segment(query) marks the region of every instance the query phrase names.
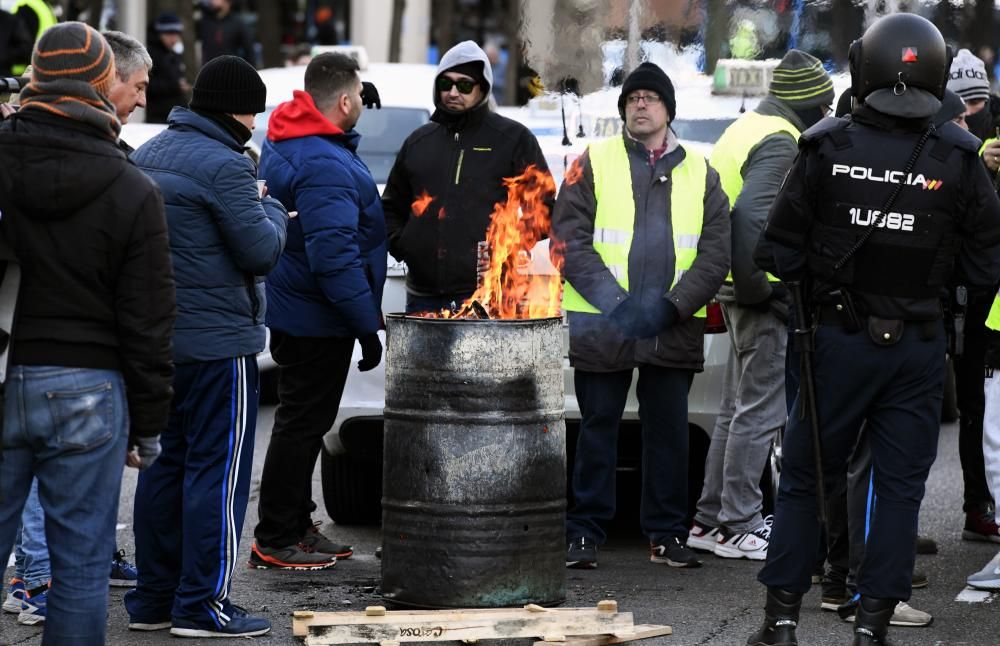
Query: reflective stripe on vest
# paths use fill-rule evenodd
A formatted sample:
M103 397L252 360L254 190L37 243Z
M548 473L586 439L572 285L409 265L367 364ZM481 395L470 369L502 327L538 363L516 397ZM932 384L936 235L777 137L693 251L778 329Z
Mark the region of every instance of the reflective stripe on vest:
M986 322L986 328L996 331L1000 331L1000 294L994 300L988 315Z
M790 122L781 117L764 115L750 111L742 116L728 127L713 148L710 158L710 165L720 174L720 183L729 200L731 209L743 188L744 181L742 169L752 151L764 138L780 132L788 133L796 142L801 134ZM779 282L778 278L768 273L766 278L771 282ZM731 271L727 276L727 282L733 282Z
M618 283L627 291L629 286L628 273L628 258L633 235L635 209L628 153L622 135L589 145L589 154L594 177L597 211L595 215L593 246ZM672 170L670 209L672 232L675 256L675 270L671 288L692 265L696 256L702 228L707 170L705 158L689 152L684 160ZM599 313L598 309L589 303L566 281L562 305L569 311ZM694 316L705 316L704 306Z
M35 42L40 38L43 32L53 25L57 24L57 18L48 4L43 0L21 0L13 6L10 13L14 14L22 7L27 7L33 11L36 15L38 20L38 29L36 33L32 35ZM22 76L27 67L23 65L17 65L13 67L12 72L15 76Z

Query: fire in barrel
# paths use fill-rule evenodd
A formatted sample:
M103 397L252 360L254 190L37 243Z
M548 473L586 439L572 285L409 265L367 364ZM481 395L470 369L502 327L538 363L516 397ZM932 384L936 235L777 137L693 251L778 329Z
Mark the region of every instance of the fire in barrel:
M528 251L549 232L549 214L544 202L555 191L549 175L529 168L524 175L507 181L509 200L496 206L488 236L488 255L476 294L455 310L418 316L389 315L386 366L385 442L384 446L382 591L386 599L397 604L425 607L495 607L560 603L565 597L565 432L559 276L536 276L529 270Z

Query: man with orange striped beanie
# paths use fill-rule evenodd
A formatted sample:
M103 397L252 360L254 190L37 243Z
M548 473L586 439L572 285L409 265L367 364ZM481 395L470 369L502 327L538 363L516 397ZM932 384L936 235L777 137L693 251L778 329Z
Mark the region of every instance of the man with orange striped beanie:
M107 556L113 549L123 462L145 469L159 454L159 436L167 423L172 391L171 341L175 314L175 291L162 198L152 181L128 161L116 144L120 125L107 95L115 73L114 56L102 35L80 22L54 25L41 36L33 53L31 82L21 93L21 110L0 124L0 244L10 246L15 261L6 267L5 278L15 262L20 268L20 291L8 298L0 287L0 313L16 304L8 357L0 355L0 368L6 368L4 424L0 465L0 555L9 553L32 479L37 479L39 496L45 515L53 585L47 592L43 644L101 645L105 642L109 565Z

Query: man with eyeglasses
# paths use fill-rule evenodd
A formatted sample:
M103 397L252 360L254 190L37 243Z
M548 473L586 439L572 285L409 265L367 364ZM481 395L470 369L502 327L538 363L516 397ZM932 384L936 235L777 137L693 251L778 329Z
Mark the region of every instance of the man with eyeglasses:
M797 49L789 50L774 70L768 93L757 108L730 124L714 147L709 163L719 172L722 185L731 203L732 270L718 293L731 342L724 379L722 405L713 431L706 464L704 486L688 541L689 546L729 559L765 560L770 538L770 519L762 516L763 498L759 483L773 440L786 421L785 384L785 357L789 303L787 291L776 277L757 268L752 255L773 200L797 153L799 134L827 115L834 100L833 83L818 59Z
M705 307L721 285L730 264L729 207L717 174L700 155L681 146L670 125L677 111L673 87L667 75L653 63L642 63L625 79L618 105L625 124L622 134L590 145L567 175L553 213L553 237L565 246L563 275L566 281L563 302L568 314L570 341L569 355L581 416L572 483L573 505L567 516L567 567L594 568L597 564L597 546L605 540L605 526L614 516L618 429L635 369L642 435L642 498L639 523L650 542L650 561L687 569L702 564L687 544L688 476L688 392L695 372L702 370Z
M448 51L441 59L433 90L436 109L429 123L411 133L399 151L382 196L390 254L408 265L406 312L436 311L460 304L471 296L477 287L477 267L486 253L485 236L496 203L506 201L507 192L503 179L521 175L530 164L548 173L546 162L535 137L524 125L495 113L489 96L494 76L486 54L474 41L463 41Z

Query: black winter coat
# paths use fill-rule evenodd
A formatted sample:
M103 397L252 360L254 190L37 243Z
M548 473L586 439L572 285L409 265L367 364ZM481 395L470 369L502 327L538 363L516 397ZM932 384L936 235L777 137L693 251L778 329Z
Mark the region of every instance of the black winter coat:
M185 68L182 56L165 47L156 34L150 35L148 51L153 62L153 66L149 73L150 80L147 91L146 121L152 123L167 123L167 117L174 106L187 106L189 97L181 88L181 82L185 77Z
M501 179L520 175L531 164L547 172L547 165L534 135L522 124L489 111L487 104L483 103L470 111L456 123L435 122L439 113L407 138L398 154L382 196L390 253L408 265L407 288L410 293L421 295L467 295L476 290L477 244L483 241L496 203L506 201L508 193ZM425 192L434 199L418 218L412 209L413 201Z
M13 248L23 271L11 354L12 365L43 365L119 370L125 376L131 436L153 436L165 431L172 394L171 341L176 310L174 283L162 197L153 182L129 161L113 140L87 125L56 116L23 109L0 127L0 232Z

